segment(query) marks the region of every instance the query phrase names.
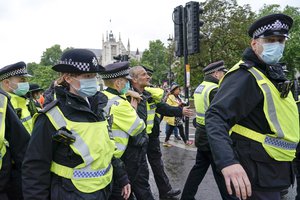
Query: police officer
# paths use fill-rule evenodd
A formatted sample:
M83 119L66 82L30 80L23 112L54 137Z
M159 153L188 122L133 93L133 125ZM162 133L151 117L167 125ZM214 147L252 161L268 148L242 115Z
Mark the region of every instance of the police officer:
M103 67L99 65L96 57L94 53L85 49L72 49L63 53L60 61L51 68L61 74L58 83L59 85L55 87L56 100L46 106L35 119L34 130L24 159L22 176L23 180L23 189L24 199L59 199L97 199L99 200L108 199L113 173L113 165L115 161L113 157L115 146L114 142L109 137L106 118L98 112L93 99L96 95L97 91L97 84L96 73L102 71Z
M29 141L30 136L16 114L14 109L10 101L10 96L0 88L0 199L7 200L9 199L14 200L22 200L21 175L21 167L26 149Z
M42 108L42 106L39 101L39 100L41 96L43 91L44 91L38 84L34 83L30 83L29 86L29 90L26 96L34 101L35 106L40 109Z
M210 165L212 166L213 173L221 195L223 200L233 199L237 199L234 197L229 195L226 189L225 183L221 173L217 171L213 160L208 141L205 129L205 113L210 104L210 103L217 92L219 80L223 77L227 70L224 65L224 61L221 60L210 64L206 67L203 70L205 76L203 81L196 89L194 93L194 101L196 112L196 121L195 144L197 151L196 162L189 174L186 181L181 198L183 200L193 200L197 192L198 188L204 177Z
M249 28L248 33L251 38L251 48L247 48L244 52L241 61L231 68L221 81L219 89L206 113L205 124L209 142L216 166L223 174L228 192L242 199L266 199L279 200L282 189L288 188L293 182L294 178L291 162L294 158L297 144L299 140L299 118L296 104L289 89L290 84L287 80L281 67L276 66L282 56L287 37L293 22L292 18L284 14L272 14L263 17L254 22Z
M29 90L26 95L26 96L28 100L27 106L30 113L32 117L36 113L42 108L42 106L38 100L39 99L41 94L40 94L43 90L39 85L34 83L30 83L29 86Z
M167 116L192 116L192 111L186 107L183 108L170 106L162 101L164 91L159 88L154 88L150 87L150 77L142 66L136 66L130 69L131 83L134 90L142 95L142 100L138 103L137 112L140 118L142 118L146 123L146 129L143 133L129 139L129 144L131 143L137 147L140 141L145 141L141 146L144 152L146 148L145 154L140 154L140 161L143 168L133 169L128 173L136 175L132 184L134 188L134 181L136 184L136 191L138 191L139 197L135 191L135 193L138 199L148 200L149 199L153 199L153 195L149 196L151 193L150 186L148 182L149 174L146 158L146 153L153 172L156 183L158 187L160 199L169 199L179 195L181 191L178 189L172 189L167 176L164 171L164 168L161 156L159 136L159 125L160 121L158 116L154 113L158 113ZM128 155L132 158L136 150L127 148Z
M129 62L125 61L123 62L118 62L105 66L105 70L100 73L102 79L107 87L107 89L103 92L106 98L103 102L107 102L104 110L106 114L109 119L111 128L111 133L113 137L117 147L115 153L114 152L115 157L120 158L126 162L131 162L131 160L125 160L123 156L128 144L129 137L134 136L142 132L145 128L145 124L143 120L139 118L136 112L137 106L137 101L135 98L131 98L131 104L126 98L126 94L130 87L129 78ZM110 197L111 200L119 200L127 199L130 194L130 185L122 191L123 183L116 180L113 184L113 189L112 194Z
M32 77L27 72L27 68L25 63L22 61L3 67L0 71L0 76L1 86L3 90L9 94L11 102L19 118L28 132L31 133L32 131L32 118L28 109L27 104L28 102L26 97L25 96L29 89L28 77Z

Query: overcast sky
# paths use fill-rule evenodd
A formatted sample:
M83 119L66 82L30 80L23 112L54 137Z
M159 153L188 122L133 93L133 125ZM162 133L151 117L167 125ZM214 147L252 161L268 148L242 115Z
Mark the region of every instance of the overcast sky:
M189 0L101 0L0 0L0 67L23 60L25 62L35 62L39 63L42 53L48 48L56 44L61 45L62 50L68 47L83 48L102 48L102 35L105 36L107 31L112 30L118 40L120 32L121 38L126 48L129 38L131 47L131 51L135 51L138 47L141 52L148 47L150 40L159 39L166 44L169 34L173 35L173 30L172 13L175 7L186 4ZM253 10L257 10L265 4L279 4L283 6L289 5L291 6L300 7L300 0L266 0L254 1L238 0L239 5L250 3Z

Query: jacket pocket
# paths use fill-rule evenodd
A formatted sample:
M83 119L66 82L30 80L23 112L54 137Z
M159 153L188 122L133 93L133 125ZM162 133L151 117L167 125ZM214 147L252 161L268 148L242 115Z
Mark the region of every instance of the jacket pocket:
M254 162L256 168L257 178L257 182L258 186L265 188L285 188L289 187L292 183L293 182L293 178L292 163L290 162L283 162L277 161L271 158L266 152L263 148L261 144L257 143L251 143L251 151L252 149L250 156L251 158Z

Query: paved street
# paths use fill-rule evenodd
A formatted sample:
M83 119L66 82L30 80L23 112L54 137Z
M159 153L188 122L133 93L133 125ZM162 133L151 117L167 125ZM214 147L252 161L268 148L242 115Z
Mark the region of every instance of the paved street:
M170 143L174 146L170 147L162 147L162 141L164 140L165 132L165 124L163 121L161 124L161 148L163 156L163 160L165 165L165 170L169 177L171 184L174 188L178 188L183 189L187 176L195 161L196 153L196 149L194 146L190 147L185 146L182 141L175 140L173 136L171 136ZM222 200L218 190L217 186L213 177L211 169L209 169L203 181L198 189L198 192L195 198L198 200ZM151 188L154 194L156 199L159 199L158 195L158 191L154 181L153 175L150 169L150 178ZM294 200L295 196L295 187L290 189L289 193L282 200ZM190 122L190 130L189 128L190 135L190 139L193 140L195 129Z

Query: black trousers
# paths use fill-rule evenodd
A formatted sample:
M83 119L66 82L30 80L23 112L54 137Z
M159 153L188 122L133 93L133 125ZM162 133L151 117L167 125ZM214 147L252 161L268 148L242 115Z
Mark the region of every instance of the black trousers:
M197 151L196 162L189 174L185 184L181 198L181 200L195 200L195 196L197 192L198 188L198 187L202 181L210 165L212 166L212 168L213 174L219 189L221 195L223 200L237 200L237 198L228 194L225 183L224 179L221 173L216 171L216 167L213 161L212 155L210 151L203 151L198 148Z
M182 125L177 126L179 130L180 135L182 138L185 144L187 141L187 140L184 133L183 125L181 124ZM169 125L170 127L168 131L167 133L166 131L166 135L165 142L166 142L168 141L175 127L176 126Z
M300 200L300 152L299 143L297 149L296 153L296 157L293 162L294 168L294 169L296 176L297 190L296 190L297 192L297 196L296 194L295 200Z
M147 157L154 175L154 177L160 196L164 195L172 189L172 188L169 182L169 179L166 174L164 170L164 165L162 159L162 155L160 147L160 143L159 136L157 136L150 134L149 137L149 142L147 150Z
M123 162L124 161L130 182L132 190L137 200L154 200L154 198L151 191L149 181L149 173L148 164L146 158L147 145L142 147L128 146L125 152L122 157ZM130 197L130 199L135 199L132 197Z

